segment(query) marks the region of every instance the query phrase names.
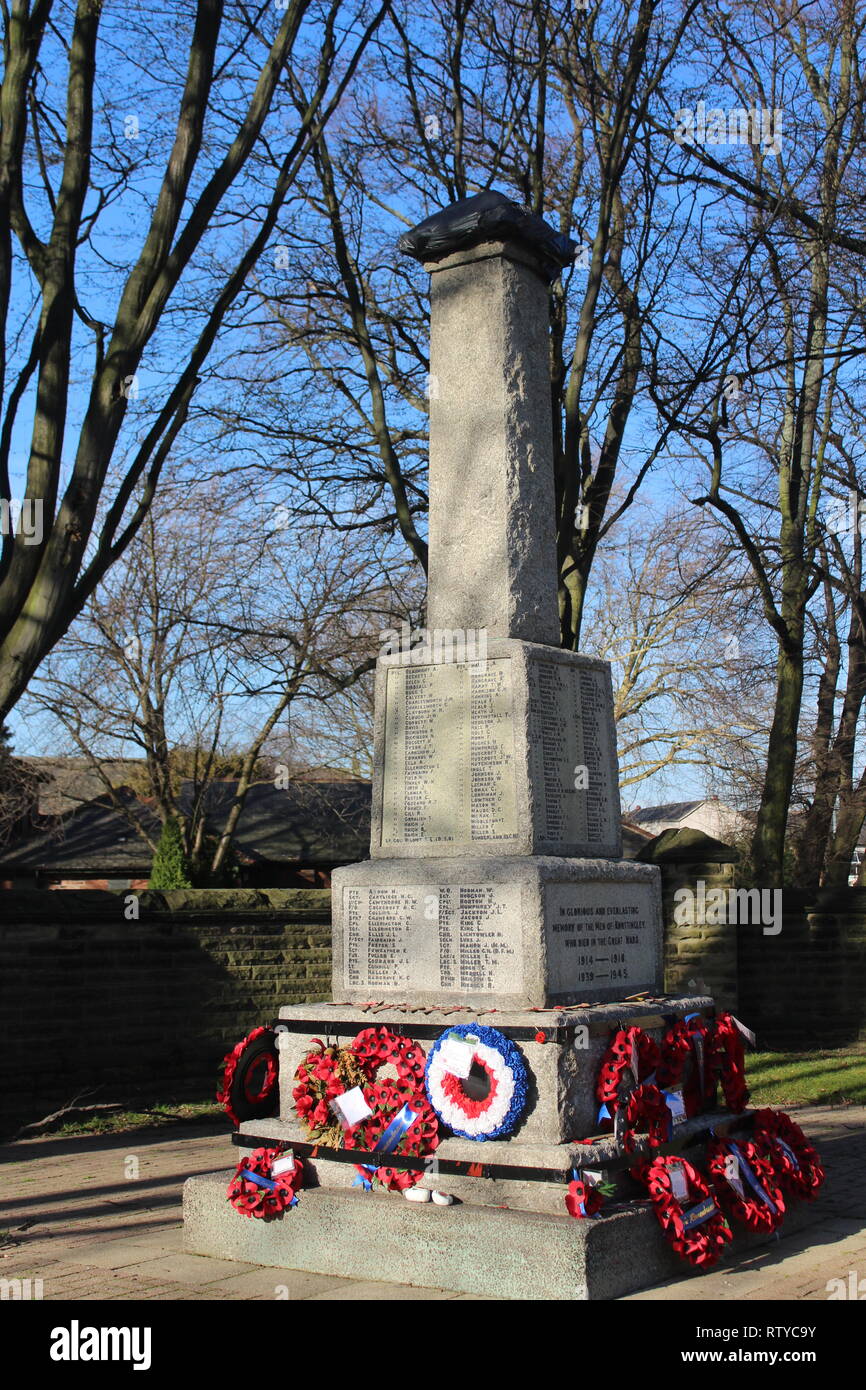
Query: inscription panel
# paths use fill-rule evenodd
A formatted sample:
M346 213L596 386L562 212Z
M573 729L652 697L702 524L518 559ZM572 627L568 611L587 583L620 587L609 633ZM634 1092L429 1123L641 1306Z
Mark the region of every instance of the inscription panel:
M545 928L548 962L548 985L552 994L569 993L591 1001L597 994L610 993L622 998L642 990L660 988L658 934L652 890L644 884L617 883L613 894L608 886L549 884L545 896Z
M386 687L386 722L381 845L422 843L442 845L513 840L517 831L511 661L507 659L388 669Z
M346 887L343 891L344 986L347 990L480 991L515 993L523 987L523 962L521 940L521 890L519 884L443 884L382 887Z
M609 690L603 672L556 661L533 660L529 667L529 693L530 762L533 784L540 792L541 816L538 833L541 848L566 843L609 843L617 838L617 796L613 782L614 754Z

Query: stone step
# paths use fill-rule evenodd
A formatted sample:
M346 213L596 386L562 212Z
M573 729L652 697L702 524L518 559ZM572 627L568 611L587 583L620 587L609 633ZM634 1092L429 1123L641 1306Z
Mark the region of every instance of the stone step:
M690 1268L671 1251L648 1204L635 1205L592 1220L461 1204L445 1207L409 1203L399 1195L353 1190L302 1189L297 1207L270 1222L237 1214L225 1197L229 1173L222 1178L194 1177L184 1187L185 1248L192 1253L281 1268L454 1291L510 1300L610 1300L671 1278L681 1278ZM816 1217L813 1210L802 1205L790 1213L783 1229L787 1235ZM735 1254L768 1239L737 1233L731 1248Z

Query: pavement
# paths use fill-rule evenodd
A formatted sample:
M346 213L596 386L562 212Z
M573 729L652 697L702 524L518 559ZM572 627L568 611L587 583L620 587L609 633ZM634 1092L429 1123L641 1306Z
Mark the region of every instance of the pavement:
M0 1208L0 1298L8 1287L2 1280L31 1279L31 1295L50 1300L137 1300L482 1301L471 1295L268 1268L189 1254L182 1250L181 1193L184 1180L193 1174L227 1173L233 1161L228 1132L178 1124L176 1128L94 1137L36 1139L0 1146L2 1180ZM706 1274L691 1274L630 1296L625 1301L827 1300L837 1279L850 1291L861 1278L866 1298L866 1106L791 1110L821 1153L829 1176L806 1230L740 1253Z

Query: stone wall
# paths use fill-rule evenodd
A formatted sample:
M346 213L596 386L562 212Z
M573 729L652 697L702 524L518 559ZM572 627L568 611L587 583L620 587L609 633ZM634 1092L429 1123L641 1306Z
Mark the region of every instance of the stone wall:
M90 1101L110 1101L140 1095L155 1100L212 1094L223 1053L255 1025L276 1019L280 1004L324 999L330 996L330 892L320 890L195 890L187 892L138 894L139 920L126 920L130 895L93 892L2 892L0 902L0 1134L41 1116L86 1089L99 1088Z
M698 832L668 832L656 838L638 857L658 864L662 874L665 933L665 988L670 993L688 993L695 988L711 993L719 1005L732 1010L758 1034L759 1047L770 1049L835 1047L866 1039L866 889L850 889L808 895L789 889L782 890L779 920L774 920L777 902L769 892L760 907L769 920L705 921L714 914L701 911L701 890L706 901L719 888L727 894L737 885L736 853ZM691 890L688 898L676 896L682 888ZM683 903L691 902L695 911L684 910Z
M741 1018L759 1030L759 1045L772 1048L839 1046L866 1039L866 889L845 889L831 893L820 893L809 899L789 889L783 893L782 931L776 936L765 936L758 927L737 928L739 964Z

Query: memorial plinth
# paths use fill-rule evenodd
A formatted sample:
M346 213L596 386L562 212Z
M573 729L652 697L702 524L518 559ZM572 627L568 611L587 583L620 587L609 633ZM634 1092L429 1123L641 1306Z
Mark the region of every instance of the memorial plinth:
M643 992L660 993L661 921L656 867L615 861L512 856L507 858L395 860L373 860L333 872L332 884L334 936L333 996L358 1004L374 1000L408 1004L455 1005L500 1009L539 1008L620 999Z
M431 274L430 556L427 642L381 656L377 670L371 858L333 873L333 1003L285 1007L279 1023L280 1117L247 1122L234 1139L240 1149L288 1144L306 1165L300 1211L272 1224L238 1218L212 1183L192 1179L186 1193L187 1238L191 1249L293 1267L522 1297L614 1297L672 1271L654 1217L635 1203L598 1227L564 1215L564 1189L574 1168L593 1164L622 1189L641 1148L624 1155L615 1136L597 1138L596 1076L613 1029L637 1026L655 1037L688 1014L713 1015L711 998L663 999L661 901L658 868L622 861L613 701L608 664L561 650L548 353L548 284L574 252L570 242L496 193L459 203L414 229L400 242ZM508 1047L518 1047L528 1080L516 1129L485 1141L444 1132L430 1162L394 1157L394 1166L415 1167L420 1187L443 1189L461 1201L465 1220L405 1203L399 1196L351 1192L358 1162L376 1167L377 1155L311 1143L294 1111L296 1068L319 1040L345 1048L361 1030L380 1025L426 1049L460 1024L495 1028ZM708 1112L677 1132L678 1143L701 1143L711 1128L750 1123ZM518 1254L503 1275L503 1241Z

